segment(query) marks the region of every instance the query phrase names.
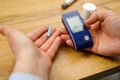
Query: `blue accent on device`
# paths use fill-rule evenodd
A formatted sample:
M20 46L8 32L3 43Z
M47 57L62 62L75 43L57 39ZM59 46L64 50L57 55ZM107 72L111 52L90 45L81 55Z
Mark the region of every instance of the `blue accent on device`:
M62 21L70 36L75 46L76 51L77 50L81 50L85 48L87 48L93 46L93 42L92 37L90 33L87 28L87 27L84 22L78 11L72 11L74 12L70 12L62 14Z

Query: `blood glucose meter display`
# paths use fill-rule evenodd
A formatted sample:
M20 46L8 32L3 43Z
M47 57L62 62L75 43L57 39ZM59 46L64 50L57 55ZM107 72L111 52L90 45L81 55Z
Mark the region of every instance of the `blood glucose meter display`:
M68 22L68 23L70 27L70 28L74 34L75 33L81 31L85 30L84 29L84 27L82 26L84 26L80 20L78 16L72 16L74 17L70 17L65 20Z

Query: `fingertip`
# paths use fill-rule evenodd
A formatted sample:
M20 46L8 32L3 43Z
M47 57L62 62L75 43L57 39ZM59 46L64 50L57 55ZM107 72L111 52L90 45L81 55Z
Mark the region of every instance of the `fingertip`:
M1 25L0 28L0 32L1 34L2 27Z
M2 30L2 26L0 26L0 34L4 35Z
M56 28L52 28L52 32L55 32L56 30Z
M57 39L60 44L62 40L60 36L58 36Z
M8 27L4 26L0 26L0 33L3 35L5 35L8 30Z
M68 40L69 38L70 40L70 36L68 35L61 35L61 39L64 41Z
M60 36L63 41L64 39L64 35L62 35Z
M62 35L60 36L62 41L66 41L64 39L64 35Z
M61 35L61 31L59 30L57 30L59 34L59 37Z
M86 25L90 25L96 22L97 20L94 14L93 14L86 20L85 21Z
M72 47L74 47L74 45L72 41L73 40L68 40L67 39L66 44Z
M60 31L62 34L67 34L68 33L66 29L65 28L61 28Z
M33 41L37 40L38 38L48 31L48 26L42 26L38 27L38 28L34 30L29 33L28 32L28 37Z
M91 48L86 48L83 50L90 51L91 51Z

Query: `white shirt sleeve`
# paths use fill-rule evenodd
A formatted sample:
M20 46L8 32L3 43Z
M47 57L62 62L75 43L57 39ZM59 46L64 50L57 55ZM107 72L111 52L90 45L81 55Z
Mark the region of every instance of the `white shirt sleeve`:
M19 72L14 72L16 73L12 73L9 78L9 80L42 80L42 79L36 76L30 74Z

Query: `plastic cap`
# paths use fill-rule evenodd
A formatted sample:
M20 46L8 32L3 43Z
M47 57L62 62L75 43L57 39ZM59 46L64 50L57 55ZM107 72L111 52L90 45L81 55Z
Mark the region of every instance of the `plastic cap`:
M83 4L82 8L83 6L83 19L88 19L90 15L90 13L96 10L96 6L92 3L87 3Z

